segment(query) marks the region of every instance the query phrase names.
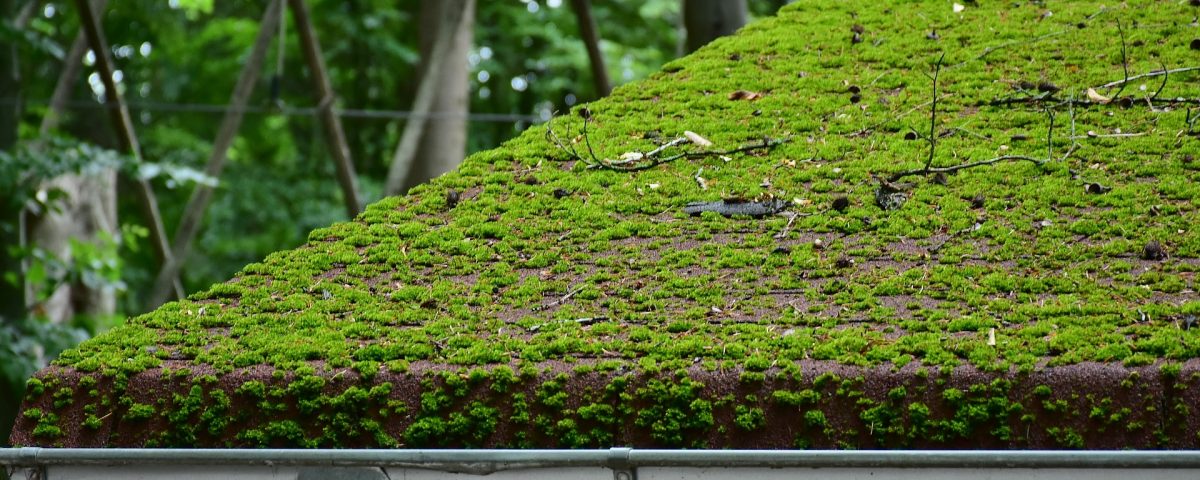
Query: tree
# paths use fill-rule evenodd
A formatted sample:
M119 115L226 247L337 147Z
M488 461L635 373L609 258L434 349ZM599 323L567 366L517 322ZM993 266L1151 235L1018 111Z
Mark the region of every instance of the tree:
M400 193L452 169L461 162L466 152L467 116L469 105L469 85L467 56L473 41L474 0L456 1L425 0L421 4L421 23L420 48L422 57L421 80L414 106L414 113L400 142L388 177L387 194Z
M19 83L17 64L17 46L15 42L10 44L0 44L0 92L6 92L6 96L11 97L11 101L0 101L0 151L12 151L17 141L20 101ZM23 315L25 307L23 289L18 283L0 280L0 320L12 320ZM0 208L4 213L3 224L13 228L0 228L0 246L18 244L20 235L18 223L15 219L19 206L5 205L0 201ZM16 29L13 21L15 10L14 0L0 0L0 21L6 23L1 28ZM20 270L20 259L11 254L10 249L0 249L0 271L11 272Z
M731 34L746 24L748 15L747 0L684 0L682 5L684 25L687 32L685 48L685 53L690 53L718 37Z
M609 80L602 51L600 47L600 40L592 10L590 0L572 0L572 8L576 15L579 26L581 39L586 46L593 76L593 83L597 92L601 96L607 96L611 91L611 84Z

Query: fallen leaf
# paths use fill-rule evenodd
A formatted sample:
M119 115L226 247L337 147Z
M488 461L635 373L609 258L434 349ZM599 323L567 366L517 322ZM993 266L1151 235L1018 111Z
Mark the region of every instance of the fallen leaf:
M684 134L693 144L704 147L712 146L713 144L711 141L694 132L690 131L684 131Z
M1111 98L1104 96L1100 94L1093 88L1088 88L1086 93L1088 98L1094 103L1103 104L1107 104L1111 102Z
M728 95L729 100L745 100L752 101L760 98L764 95L758 92L753 92L745 90L737 90L732 92Z

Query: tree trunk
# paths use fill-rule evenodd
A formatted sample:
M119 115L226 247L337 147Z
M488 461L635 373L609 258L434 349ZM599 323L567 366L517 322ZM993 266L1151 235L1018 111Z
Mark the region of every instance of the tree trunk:
M316 32L311 22L308 7L304 0L288 0L301 41L301 46L308 66L319 117L326 135L327 144L334 162L348 217L353 219L360 211L362 206L358 191L357 180L353 162L341 121L334 110L335 96L322 54Z
M15 99L11 104L0 102L0 151L13 152L16 143L19 117L20 97L16 43L0 44L0 91L3 95ZM14 284L0 278L0 321L7 320L13 321L24 314L25 309L23 288L20 282ZM19 233L14 229L0 229L0 272L15 272L20 270L20 259L10 253L8 246L17 246L20 242ZM7 205L0 197L0 209L4 224L17 225L17 212L21 205ZM15 13L15 0L0 0L0 19L11 19Z
M576 15L580 30L580 35L585 44L588 54L593 74L593 82L596 89L597 97L604 97L611 93L612 88L608 76L603 55L600 46L600 38L594 18L592 14L590 0L572 0L572 7Z
M56 207L30 219L30 243L69 264L72 259L71 239L83 243L98 243L101 234L115 235L117 230L116 201L116 172L112 168L89 174L70 174L59 176L42 184L40 188L61 190L65 194ZM116 310L116 291L107 285L88 285L83 281L60 284L44 301L30 305L38 315L53 323L68 323L78 315L105 316L114 314Z
M0 150L12 151L16 143L21 104L20 79L18 65L18 53L16 41L0 44L0 92L4 92L2 96L11 98L11 102L0 102ZM0 21L7 23L10 28L17 28L13 19L16 13L15 0L0 0Z
M105 86L105 102L111 117L113 127L117 133L122 150L132 156L135 162L142 163L143 159L130 114L114 78L115 68L100 19L102 14L90 4L88 0L75 0L75 7L79 11L81 27L95 56L95 68ZM154 189L147 179L134 178L138 200L146 217L150 238L157 254L164 267L173 263L170 243L165 230ZM177 275L170 279L175 295L183 296L183 290Z
M71 240L95 245L103 233L114 239L117 232L116 197L116 170L107 169L88 174L67 174L41 183L40 189L63 191L65 195L56 206L36 216L24 211L28 243L44 250L54 257L69 263L72 259ZM116 291L101 285L88 285L83 282L60 284L43 302L34 303L40 293L35 285L27 286L25 302L40 316L54 323L68 323L77 315L107 316L116 312ZM82 56L86 50L86 36L80 31L64 61L51 103L41 125L40 134L47 135L58 125L73 86L78 83ZM92 0L94 11L102 11L107 0Z
M474 16L474 0L467 0L462 8L461 16L443 61L433 62L432 56L438 33L439 19L451 13L446 10L455 7L455 2L446 2L438 0L422 0L420 15L422 28L420 32L420 46L423 72L432 66L439 70L429 75L422 75L422 78L437 79L437 89L431 105L429 119L418 144L414 162L402 189L407 190L453 169L461 162L466 153L467 117L469 110L469 73L467 59L473 40Z
M748 15L746 0L684 0L682 5L684 25L686 29L686 54L694 51L718 37L731 34L746 24Z

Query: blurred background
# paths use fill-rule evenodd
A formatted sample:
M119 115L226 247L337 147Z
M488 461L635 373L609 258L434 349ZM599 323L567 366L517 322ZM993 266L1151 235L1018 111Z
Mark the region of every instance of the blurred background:
M667 62L782 7L786 0L407 0L274 0L258 2L199 0L54 1L0 0L0 273L0 443L5 444L28 377L64 350L137 314L230 277L245 264L302 243L311 229L348 219L364 205L446 172L471 152L488 149L575 104L601 98L614 86L643 78Z

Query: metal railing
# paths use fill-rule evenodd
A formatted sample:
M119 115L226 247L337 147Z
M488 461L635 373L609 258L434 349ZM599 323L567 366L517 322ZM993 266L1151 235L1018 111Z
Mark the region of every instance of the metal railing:
M373 478L388 479L409 478L408 474L396 476L397 471L419 471L421 478L455 477L520 472L519 478L611 478L619 480L658 478L756 478L766 476L835 478L1026 478L1030 471L1084 478L1200 478L1200 451L812 451L734 450L649 450L621 448L602 450L368 450L194 449L66 449L27 447L0 450L0 462L14 478L66 479L133 478Z

